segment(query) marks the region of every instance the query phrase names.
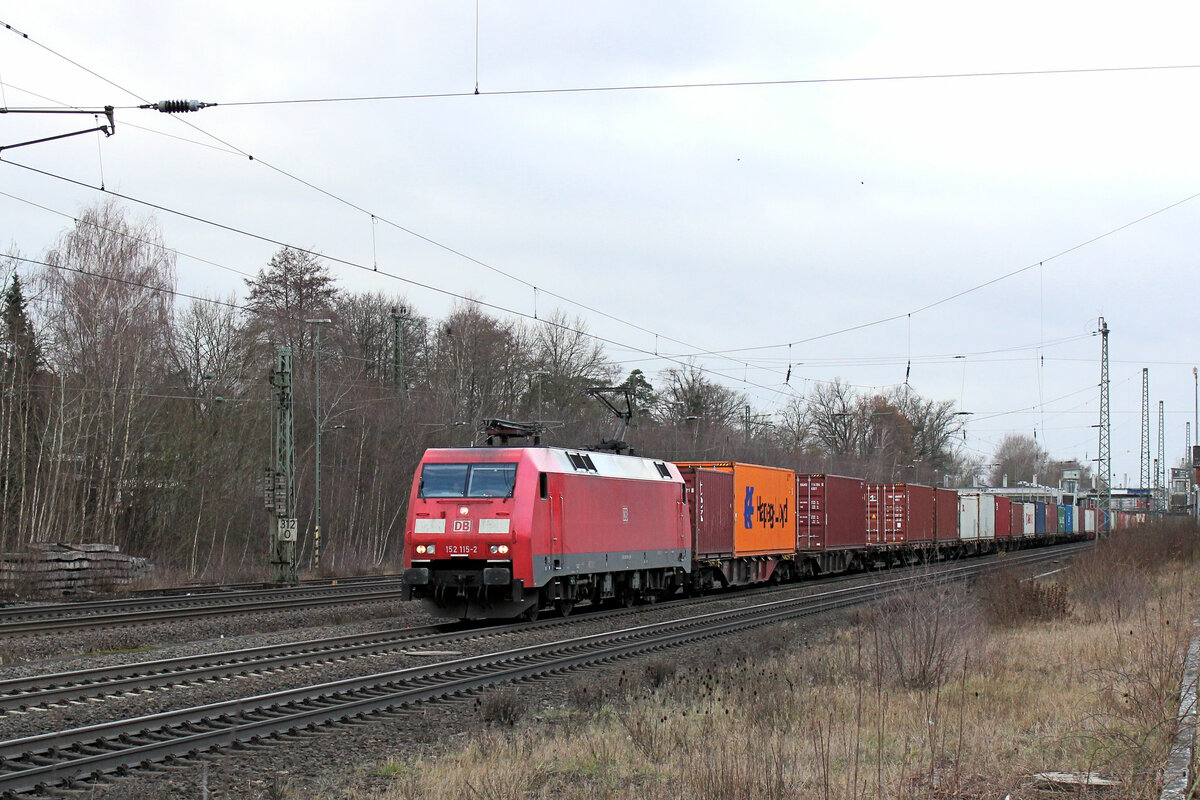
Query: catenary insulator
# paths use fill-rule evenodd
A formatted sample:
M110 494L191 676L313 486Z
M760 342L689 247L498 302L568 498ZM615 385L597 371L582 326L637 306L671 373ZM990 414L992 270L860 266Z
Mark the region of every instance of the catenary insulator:
M152 107L163 113L180 113L197 111L209 104L201 104L198 100L166 100L157 102Z

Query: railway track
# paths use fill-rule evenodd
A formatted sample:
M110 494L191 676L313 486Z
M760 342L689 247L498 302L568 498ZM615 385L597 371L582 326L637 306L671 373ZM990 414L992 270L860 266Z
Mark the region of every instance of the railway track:
M208 617L223 614L295 609L348 603L399 600L401 596L401 581L394 577L382 581L315 585L281 589L249 590L193 595L172 595L149 598L99 601L30 606L0 610L0 638L68 632L98 628Z
M218 652L9 679L0 681L0 713L18 712L75 702L95 700L174 686L190 685L244 675L300 668L421 648L459 646L466 641L497 638L531 629L527 623L485 626L450 623L416 628L406 628ZM822 589L863 579L860 574L827 579L821 583L745 590L735 596L744 599L809 589ZM601 620L614 620L641 613L638 609L619 609L594 612L566 620L554 617L540 621L538 629ZM699 606L730 596L726 594L700 599L682 599L660 603L659 608L683 608ZM1013 557L1007 557L1006 565L1014 564Z
M305 733L382 714L393 714L419 703L474 692L493 685L566 672L794 618L876 600L903 590L946 581L968 579L1002 568L1043 563L1069 556L1090 545L1086 544L1044 551L1029 551L982 563L956 564L933 573L891 577L864 585L821 588L814 593L749 603L732 609L694 614L663 621L380 673L18 739L0 743L0 796L15 797L56 789L71 788L112 775L120 775L138 767L180 759L192 759L211 751Z
M247 591L266 590L277 588L274 584L260 581L229 584L197 584L155 589L140 589L130 592L130 596L149 599L170 596L227 593L233 591ZM399 574L353 576L332 578L313 578L300 581L298 588L305 588L337 585L368 584L399 580L403 577Z

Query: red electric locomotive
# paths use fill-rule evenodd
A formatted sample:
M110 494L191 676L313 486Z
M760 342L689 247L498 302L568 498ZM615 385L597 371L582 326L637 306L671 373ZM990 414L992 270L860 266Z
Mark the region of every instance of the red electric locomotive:
M626 455L536 446L430 449L424 454L413 483L408 510L404 556L405 599L421 599L434 614L469 619L525 616L531 619L546 607L567 615L578 601L631 603L675 593L691 570L692 546L683 480L677 467L669 462Z

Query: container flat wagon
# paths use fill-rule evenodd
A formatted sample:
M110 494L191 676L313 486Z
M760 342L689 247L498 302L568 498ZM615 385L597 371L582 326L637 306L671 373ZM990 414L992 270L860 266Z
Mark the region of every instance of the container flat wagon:
M721 491L721 502L731 506L731 514L719 523L725 526L722 531L711 530L705 533L705 542L697 556L698 574L695 579L700 589L716 586L733 586L792 579L796 571L795 486L794 472L785 469L734 462L680 462L675 465L685 481L712 480L711 476L691 479L685 476L711 472L725 473L732 481L711 484L710 497ZM701 544L697 533L697 547Z

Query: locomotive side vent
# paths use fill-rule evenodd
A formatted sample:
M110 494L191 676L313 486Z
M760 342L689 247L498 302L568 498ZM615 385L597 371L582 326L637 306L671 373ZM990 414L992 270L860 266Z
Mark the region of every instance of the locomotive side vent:
M567 452L567 456L576 470L582 470L594 472L599 472L589 454Z

